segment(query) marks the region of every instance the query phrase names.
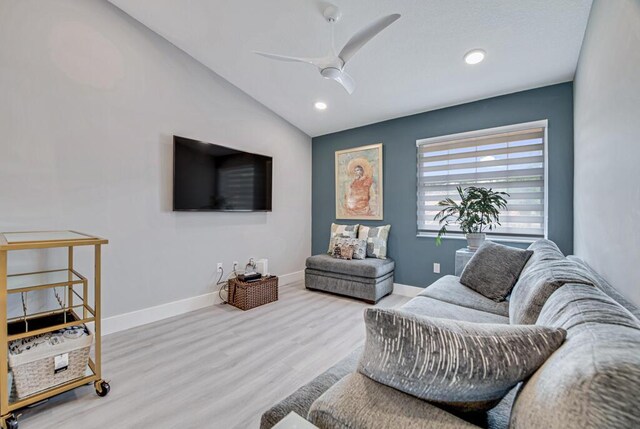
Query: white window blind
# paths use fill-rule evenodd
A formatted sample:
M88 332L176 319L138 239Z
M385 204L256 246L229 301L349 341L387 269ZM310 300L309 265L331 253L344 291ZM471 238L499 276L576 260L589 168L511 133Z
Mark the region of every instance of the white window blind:
M545 237L545 134L546 120L543 127L539 121L535 126L529 125L505 127L490 133L482 132L459 135L418 141L417 221L418 233L436 233L440 228L439 222L432 219L440 209L438 202L448 197L460 203L456 187L478 186L509 193L507 209L502 211L500 217L501 225L489 233L493 236L510 236L530 238ZM456 224L446 228L452 233L462 233Z

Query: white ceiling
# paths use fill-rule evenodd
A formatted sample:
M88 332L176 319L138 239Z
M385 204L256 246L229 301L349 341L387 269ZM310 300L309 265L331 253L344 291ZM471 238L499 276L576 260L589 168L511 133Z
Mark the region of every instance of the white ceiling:
M343 15L335 28L337 50L357 31L378 17L395 12L402 14L401 18L377 36L350 60L346 70L356 81L356 91L350 96L335 82L322 78L314 67L306 64L277 62L252 54L253 50L308 57L323 56L329 50L330 28L322 16L324 1L308 0L108 0L192 56L309 135L316 136L406 115L522 90L572 80L575 70L592 0L335 0ZM463 55L475 47L488 51L484 63L472 67L464 63ZM323 112L316 111L312 105L320 99L330 106Z

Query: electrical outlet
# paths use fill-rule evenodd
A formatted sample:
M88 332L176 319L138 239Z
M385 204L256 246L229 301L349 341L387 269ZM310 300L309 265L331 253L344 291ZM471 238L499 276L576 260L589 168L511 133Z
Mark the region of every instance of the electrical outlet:
M233 261L233 271L236 271L238 267L238 261Z
M217 271L220 272L223 270L223 263L219 262L218 264L217 262Z
M436 273L440 273L440 263L434 263L433 266L433 272Z

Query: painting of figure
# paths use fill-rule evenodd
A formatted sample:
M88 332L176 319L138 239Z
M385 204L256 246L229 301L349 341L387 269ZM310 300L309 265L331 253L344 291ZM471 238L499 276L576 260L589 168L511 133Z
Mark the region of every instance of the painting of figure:
M382 144L376 144L336 152L335 157L336 193L336 219L383 220L382 151Z

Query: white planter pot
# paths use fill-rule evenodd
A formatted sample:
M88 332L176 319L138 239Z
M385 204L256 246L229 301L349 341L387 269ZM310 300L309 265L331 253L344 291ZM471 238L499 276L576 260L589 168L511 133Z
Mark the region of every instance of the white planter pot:
M467 246L469 250L474 251L476 250L482 245L486 238L486 234L484 233L468 233L466 235L468 246Z

